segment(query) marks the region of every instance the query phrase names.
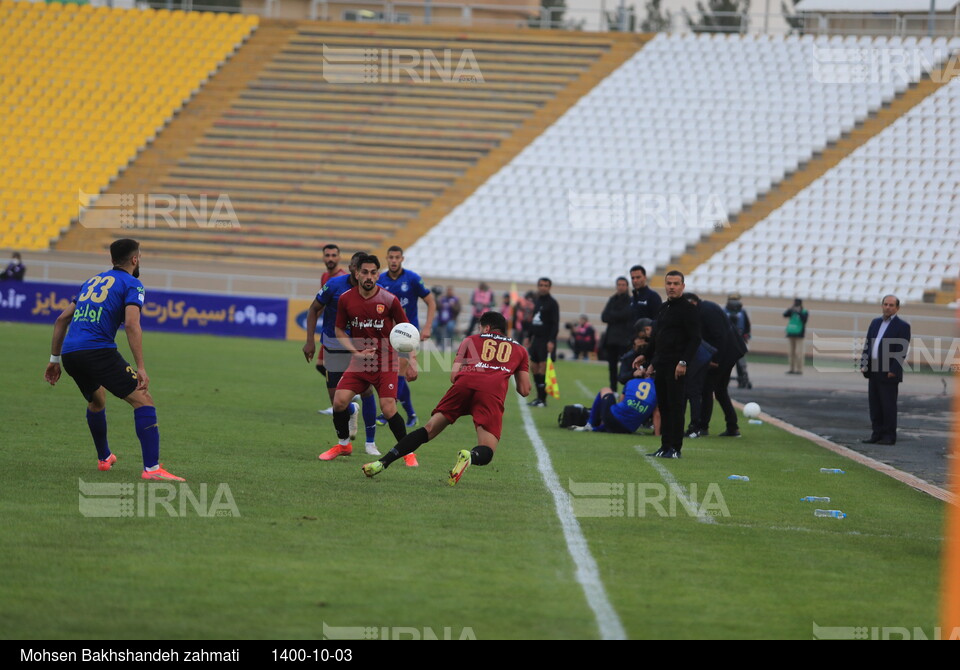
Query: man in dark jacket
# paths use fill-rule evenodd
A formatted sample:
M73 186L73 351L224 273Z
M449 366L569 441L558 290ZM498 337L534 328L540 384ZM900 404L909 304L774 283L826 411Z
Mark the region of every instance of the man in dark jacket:
M657 316L648 348L648 357L651 362L647 369L647 375L654 377L661 417L661 448L651 455L664 458L680 458L683 440L686 403L684 383L688 362L693 360L701 341L699 317L696 308L683 298L685 284L682 272L674 270L665 275L665 289L668 300L661 307Z
M662 298L647 285L647 277L645 269L642 265L636 265L630 268L630 277L633 289L631 300L635 319L644 318L655 319L662 304Z
M615 394L617 389L618 367L620 358L631 348L631 342L634 334L633 327L635 319L631 305L631 299L628 289L628 283L626 277L618 277L616 281L616 293L610 298L601 315L601 319L607 326L604 342L606 357L608 363L610 387Z
M900 300L895 295L886 295L882 301L882 316L873 320L867 331L866 340L861 359L861 372L868 381L868 397L872 431L870 439L863 439L865 443L892 445L896 443L898 386L903 380L903 368L911 338L911 325L897 316L900 306Z
M745 354L746 350L745 342L735 330L725 311L716 303L699 299L696 294L689 293L684 295L690 303L697 307L699 313L702 339L717 349L708 365L699 403L691 403L691 421L686 437L694 438L707 435L713 409L713 399L715 395L723 411L726 423L726 430L719 435L723 437L740 437L737 415L729 396L728 387L732 370L737 360Z

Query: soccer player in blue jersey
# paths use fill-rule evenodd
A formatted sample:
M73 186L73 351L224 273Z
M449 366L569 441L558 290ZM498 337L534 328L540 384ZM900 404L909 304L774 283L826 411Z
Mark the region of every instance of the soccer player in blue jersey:
M633 433L645 423L652 415L654 420L655 434L659 433L659 416L656 412L656 389L652 378L635 378L627 382L623 393L618 399L612 388L604 387L597 395L592 406L588 421L585 426L576 428L576 430L586 431L620 433Z
M429 340L436 309L436 301L434 295L425 285L420 275L401 266L404 259L402 247L392 245L387 251L387 270L380 275L377 284L398 298L411 324L421 330L421 341ZM408 418L406 428L414 428L417 424L417 417L412 402L409 387L407 382L409 362L405 354L401 356L400 373L397 398L403 406ZM427 306L427 314L424 327L420 329L418 315L418 299L423 299ZM415 353L411 353L409 357L415 357ZM382 422L379 416L377 422Z
M130 239L118 239L109 246L114 267L91 278L83 284L78 295L56 320L51 348L51 357L43 378L53 386L61 378L61 365L74 380L88 403L87 421L98 455L98 470L109 471L118 460L108 447L105 390L129 403L134 409L136 433L140 440L144 467L141 478L149 480L186 481L165 470L159 462L159 434L156 409L148 389L149 379L144 364L140 318L145 295L143 284L139 281L141 252L138 241ZM121 323L124 327L136 368L131 367L118 352L115 337Z

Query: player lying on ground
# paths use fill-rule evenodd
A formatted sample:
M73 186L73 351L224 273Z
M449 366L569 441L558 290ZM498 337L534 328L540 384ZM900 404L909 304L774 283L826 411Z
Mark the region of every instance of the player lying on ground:
M141 253L139 243L131 239L119 239L110 245L113 268L93 277L83 284L78 295L56 320L51 347L51 357L43 378L53 386L61 378L61 354L63 367L74 380L88 404L87 421L98 455L98 470L109 471L117 459L108 447L105 389L133 406L137 437L140 441L144 468L141 478L150 480L185 481L166 471L159 462L159 434L156 409L148 389L149 379L144 366L140 317L145 294L143 284L139 281ZM137 369L132 368L118 352L114 337L122 323Z
M510 376L516 380L517 393L526 398L531 390L528 353L520 344L504 335L507 323L501 313L487 312L479 318L480 333L467 338L461 343L451 371L452 385L437 405L425 427L412 432L405 437L381 459L364 465L362 469L366 477L374 477L396 460L412 452L435 437L462 415L472 415L479 443L471 450L461 450L447 482L453 487L469 465L485 465L490 463L501 436L504 401Z
M652 379L633 378L626 384L623 394L618 398L611 388L605 387L600 390L593 403L587 425L580 427L574 427L574 430L619 433L633 433L643 425L652 415L655 436L660 434L660 417L656 407L656 390Z

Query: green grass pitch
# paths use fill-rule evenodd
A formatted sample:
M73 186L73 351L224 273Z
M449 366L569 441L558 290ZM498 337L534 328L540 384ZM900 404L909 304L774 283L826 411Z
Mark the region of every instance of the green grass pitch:
M367 458L360 453L325 464L316 457L334 442L333 422L316 410L328 406L321 378L303 359L299 343L145 333L145 356L161 430L161 460L198 495L204 483L210 497L225 484L240 516L202 515L190 504L183 515L135 501L135 516L93 519L82 515L79 482L140 484L141 457L130 408L118 399L108 399L109 440L120 461L111 472L99 473L84 416L84 401L67 375L54 389L42 382L52 328L0 322L4 361L0 419L6 441L1 452L0 630L3 638L322 639L325 626L410 629L459 638L597 638L601 633L581 587L514 392L508 394L503 440L490 466L470 468L455 488L445 484L457 450L475 445L473 426L464 419L417 452L422 467L409 469L399 462L371 481L359 472ZM710 437L687 443L680 461L658 461L681 486L707 505L710 523L691 515L667 493L663 474L641 455L658 444L652 436L585 435L556 428L560 405L591 400L586 393L605 385L606 365L560 361L557 366L562 399L531 413L561 482L579 509L604 509L603 495L586 502L577 484L609 484L609 514L578 518L611 604L630 638L812 638L814 626L923 628L929 634L937 624L943 503L774 428L743 423L738 441ZM422 423L448 385L448 368L434 359L412 389ZM849 516L843 520L815 518L805 495L826 495ZM380 428L377 441L382 450L393 445L388 429ZM842 467L845 475L821 475L820 467ZM728 481L729 474L749 475L751 482Z

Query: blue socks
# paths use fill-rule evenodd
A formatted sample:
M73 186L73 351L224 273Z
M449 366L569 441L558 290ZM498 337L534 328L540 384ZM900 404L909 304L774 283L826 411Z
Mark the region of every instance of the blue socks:
M374 396L372 394L367 397L362 397L362 413L366 434L366 442L371 443L375 441L376 428L377 406Z
M602 417L600 416L600 412L601 402L600 404L601 396L599 392L596 396L590 411L588 422L591 426L596 428L602 424Z
M108 446L106 414L105 409L97 413L91 412L88 407L86 415L87 421L97 452L99 460L105 460L110 457L111 452Z
M408 417L409 418L415 415L415 412L412 404L410 390L406 378L401 375L398 379L398 386L397 399L402 405Z
M134 409L134 413L136 432L141 445L144 468L150 468L159 465L159 433L156 410L154 406L145 406Z

